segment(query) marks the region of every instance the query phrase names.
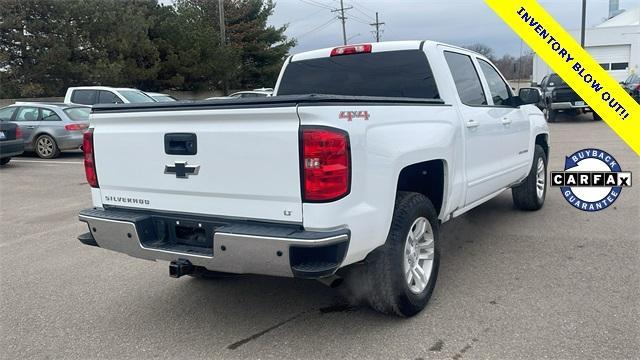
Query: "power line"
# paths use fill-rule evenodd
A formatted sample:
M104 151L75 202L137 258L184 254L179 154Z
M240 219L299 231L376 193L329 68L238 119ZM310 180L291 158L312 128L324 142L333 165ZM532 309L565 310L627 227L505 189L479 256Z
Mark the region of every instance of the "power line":
M326 22L310 30L299 35L293 37L297 39L304 37L310 34L323 29L338 20L337 18L333 17Z
M308 5L310 5L323 8L325 9L332 10L333 8L328 5L320 3L316 1L310 0L298 0Z

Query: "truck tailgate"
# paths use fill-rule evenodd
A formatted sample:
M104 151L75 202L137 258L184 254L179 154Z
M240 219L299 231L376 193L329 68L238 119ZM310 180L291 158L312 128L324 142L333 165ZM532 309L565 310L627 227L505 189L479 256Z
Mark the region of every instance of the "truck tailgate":
M298 139L299 121L294 103L283 107L185 110L98 112L92 113L92 120L96 167L102 204L113 206L230 217L291 222L302 222ZM176 133L196 134L197 152L192 155L180 155L166 154L165 135ZM180 177L175 173L175 165L185 161L188 167L199 167L196 174Z

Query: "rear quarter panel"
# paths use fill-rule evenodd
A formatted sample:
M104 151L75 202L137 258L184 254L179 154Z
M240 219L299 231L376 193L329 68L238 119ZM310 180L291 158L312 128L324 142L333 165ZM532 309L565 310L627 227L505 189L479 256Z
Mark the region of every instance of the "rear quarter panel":
M327 106L300 105L298 111L302 126L316 125L333 127L347 131L350 137L352 170L351 191L348 196L331 203L303 203L304 228L312 230L347 227L351 230L351 241L344 265L361 260L373 249L385 243L391 223L399 174L401 170L409 165L439 158L445 162L445 202L442 213L448 212L444 208L451 205L446 200L452 188L462 184L462 175L448 165L461 158L461 147L455 143L461 141L457 113L453 107L448 105L377 105L356 103ZM340 119L340 111L367 111L370 116L368 120L362 118Z

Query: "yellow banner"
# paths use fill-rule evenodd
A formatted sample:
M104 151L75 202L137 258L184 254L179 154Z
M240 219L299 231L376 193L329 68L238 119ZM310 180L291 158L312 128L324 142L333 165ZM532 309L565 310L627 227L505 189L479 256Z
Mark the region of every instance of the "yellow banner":
M576 42L572 36L568 33L534 0L484 0L488 5L579 95L592 109L596 111L611 128L640 156L640 105Z

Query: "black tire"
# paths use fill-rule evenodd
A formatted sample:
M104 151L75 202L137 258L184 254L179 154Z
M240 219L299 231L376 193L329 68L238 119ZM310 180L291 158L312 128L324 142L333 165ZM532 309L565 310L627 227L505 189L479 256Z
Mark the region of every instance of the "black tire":
M58 157L60 153L60 151L53 137L46 134L44 134L37 137L34 144L34 148L35 152L40 158L47 159L52 159ZM46 147L40 143L46 143L47 145Z
M242 276L241 274L237 274L221 272L214 271L208 270L204 267L196 266L193 273L188 275L195 278L208 279L214 279L233 278Z
M545 116L546 119L548 123L552 123L556 121L557 115L558 112L556 110L552 110L550 104L547 104L547 106L545 109L546 111L544 112Z
M0 166L3 166L9 163L11 159L11 157L7 157L5 158L1 158L0 161Z
M546 196L547 188L547 165L548 159L543 149L540 145L536 145L534 151L533 164L527 177L524 182L517 186L512 188L512 195L515 207L522 210L533 211L538 210L543 207ZM540 158L542 161L544 169L544 180L542 196L539 196L537 190L537 183L538 179L537 175L538 171L538 165Z
M602 117L597 113L598 112L592 111L593 115L593 119L596 121L602 121Z
M430 200L422 194L407 192L398 192L397 194L391 227L385 245L375 250L368 259L368 263L365 269L365 279L368 291L368 301L371 307L379 312L406 317L412 316L424 309L432 294L437 280L440 256L439 243L439 223L436 211ZM416 294L410 290L404 272L404 252L408 234L414 222L421 217L426 218L431 226L434 242L433 259L431 273L426 286L420 293Z

